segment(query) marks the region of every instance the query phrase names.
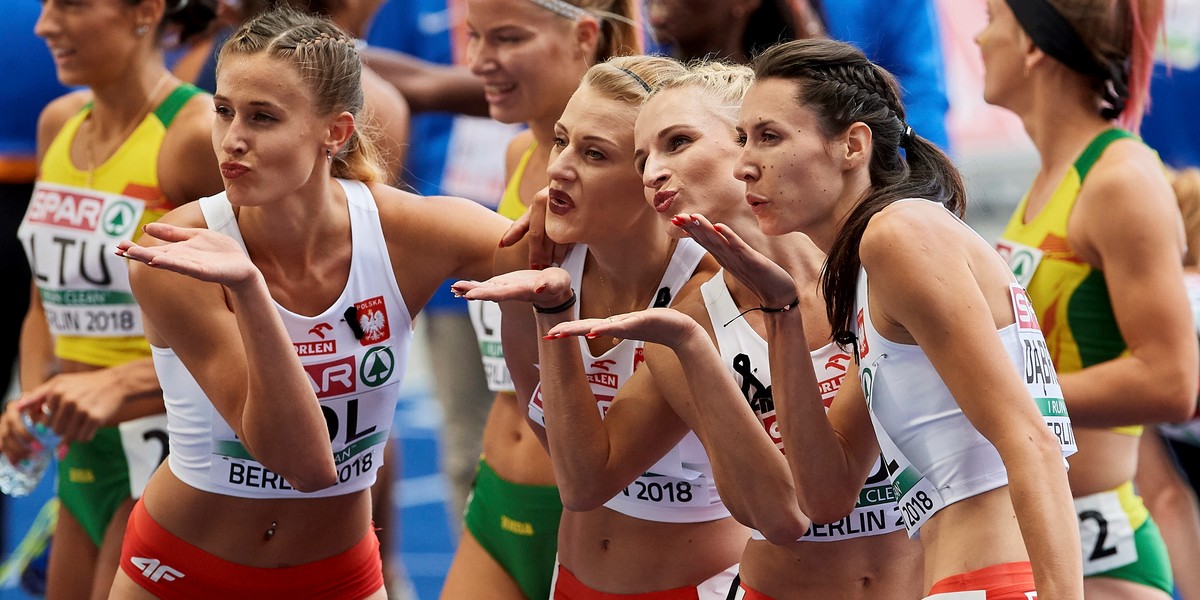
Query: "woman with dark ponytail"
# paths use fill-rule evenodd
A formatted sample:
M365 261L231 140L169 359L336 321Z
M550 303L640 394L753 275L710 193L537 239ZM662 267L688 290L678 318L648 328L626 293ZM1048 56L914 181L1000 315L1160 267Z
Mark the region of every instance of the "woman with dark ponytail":
M55 62L57 78L65 85L82 88L52 101L41 111L38 127L38 174L30 204L18 232L36 279L20 341L21 397L8 405L0 422L0 447L13 461L31 454L34 439L23 423L22 411L61 435L56 489L60 504L47 575L47 598L106 598L117 566L127 519L150 474L167 454L165 410L137 305L130 292L125 264L110 251L117 241L174 208L220 190L220 177L210 143L212 116L211 97L171 76L163 63L163 38L183 39L205 28L214 15L211 3L200 0L44 0L34 32L45 40Z
M835 340L852 351L856 363L826 413L811 361L806 360L806 327L797 308L797 290L815 282L797 281L723 225L713 225L701 215L681 215L676 221L756 294L766 325L776 415L801 510L815 522L834 522L852 511L875 459L882 453L908 534L920 536L924 551L923 589L932 597L995 599L1082 598L1079 542L1062 531L1072 512L1063 457L1074 452L1073 439L1045 344L1024 291L989 244L960 220L966 195L950 159L907 126L895 79L846 43L805 39L772 47L754 59L756 81L745 96L738 123L745 146L735 172L747 183L746 196L765 234L806 233L828 256L822 283ZM679 353L683 364L710 364L712 347L699 327L681 325L675 315L646 313L596 325L593 335L654 335ZM690 370L691 385L723 394L737 394L732 379L715 368Z
M986 69L984 98L1019 115L1041 158L1040 168L997 245L1026 289L1044 329L1070 414L1078 425L1080 454L1072 460L1070 479L1080 531L1087 598L1169 599L1174 585L1163 539L1133 486L1143 425L1188 419L1195 409L1198 355L1183 278L1182 258L1187 248L1181 216L1158 156L1134 135L1146 108L1154 41L1163 19L1163 0L990 0L990 23L977 37Z

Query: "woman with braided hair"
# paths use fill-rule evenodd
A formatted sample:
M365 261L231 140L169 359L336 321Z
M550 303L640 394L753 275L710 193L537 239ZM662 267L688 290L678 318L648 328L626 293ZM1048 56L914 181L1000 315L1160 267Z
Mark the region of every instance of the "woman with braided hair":
M1040 168L997 245L1034 302L1072 419L1077 423L1080 452L1072 461L1070 480L1083 548L1085 585L1088 598L1150 599L1171 597L1173 584L1163 539L1133 486L1143 425L1189 419L1195 409L1198 358L1181 263L1187 247L1182 219L1158 156L1134 135L1147 105L1154 40L1163 20L1163 0L989 0L989 25L976 36L986 68L984 98L1019 115L1041 158Z
M121 241L116 252L130 260L131 286L146 315L146 327L169 416L172 458L156 471L130 518L113 598L288 597L353 599L386 597L377 537L372 530L370 487L380 466L411 341L413 318L447 277L489 276L498 240L510 222L472 201L454 198L422 198L382 184L384 173L359 119L364 103L359 59L352 39L326 20L281 8L247 21L223 47L218 64L213 141L226 191L174 211L147 227L138 243Z
M775 410L800 509L815 523L833 522L853 511L874 462L881 453L907 530L920 538L924 552L923 587L931 597L979 599L1082 598L1079 545L1069 526L1072 512L1063 456L1075 450L1058 386L1027 296L990 245L960 220L966 194L952 163L940 150L907 127L895 79L846 43L805 39L772 47L753 60L756 80L744 98L738 124L745 145L736 168L761 229L770 236L803 231L828 256L820 282L835 338L855 359L827 413L809 355L807 328L827 325L803 321L796 286L816 286L815 275L801 281L746 244L733 230L698 215L679 215L675 222L706 248L753 293L765 321ZM671 346L686 365L690 387L724 395L738 394L703 328L671 311L650 311L599 322L565 325L548 332L643 338Z
M155 376L137 305L130 291L125 263L110 253L114 243L173 209L220 190L219 172L209 143L213 118L209 96L171 76L163 63L163 40L171 31L184 39L204 29L213 16L210 4L180 0L44 0L34 31L49 47L60 83L81 88L50 102L40 113L37 134L38 173L34 192L18 232L35 279L20 341L21 397L7 406L0 421L0 447L13 462L39 449L23 423L22 412L53 429L61 438L55 490L60 502L48 569L47 598L106 598L116 569L127 518L149 477L168 452L162 393Z

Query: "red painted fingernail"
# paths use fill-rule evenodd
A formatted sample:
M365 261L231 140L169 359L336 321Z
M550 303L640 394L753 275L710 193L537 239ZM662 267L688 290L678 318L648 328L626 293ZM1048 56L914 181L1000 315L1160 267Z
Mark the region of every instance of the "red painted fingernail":
M68 452L68 446L65 444L63 444L58 447L56 454L57 460L64 460Z
M595 339L601 336L600 335L599 333L591 332L587 334L584 336L588 339Z
M542 339L547 340L554 340L560 337L556 334L548 334L542 337Z
M44 447L41 442L36 439L30 443L29 448L33 453L39 453L43 451Z
M540 293L545 290L548 284L544 283L535 289L535 293Z

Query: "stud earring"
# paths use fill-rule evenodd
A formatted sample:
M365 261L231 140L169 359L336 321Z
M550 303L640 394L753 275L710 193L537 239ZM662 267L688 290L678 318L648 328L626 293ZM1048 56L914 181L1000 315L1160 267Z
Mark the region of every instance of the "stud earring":
M332 155L332 152L330 148L325 148L325 152L327 159L331 159Z
M135 32L138 36L143 36L147 34L150 29L148 25L144 24L141 24L136 27Z

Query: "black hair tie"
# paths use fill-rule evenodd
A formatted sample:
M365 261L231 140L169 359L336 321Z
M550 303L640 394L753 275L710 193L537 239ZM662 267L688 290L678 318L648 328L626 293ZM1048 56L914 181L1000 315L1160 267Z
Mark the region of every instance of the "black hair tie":
M533 302L533 307L536 312L542 314L556 314L561 313L574 306L577 300L577 297L573 289L569 299L558 305L551 307L542 307Z
M768 307L760 306L747 309L723 325L725 327L750 312L759 311L766 313L779 313L789 311L798 307L799 303L798 295L793 301L781 307Z

